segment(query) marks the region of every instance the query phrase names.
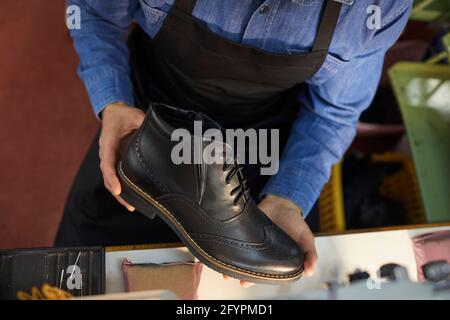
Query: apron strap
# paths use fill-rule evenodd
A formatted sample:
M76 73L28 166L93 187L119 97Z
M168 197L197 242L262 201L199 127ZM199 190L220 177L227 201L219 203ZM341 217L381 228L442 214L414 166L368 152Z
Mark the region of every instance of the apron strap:
M313 46L312 51L328 51L336 28L342 5L343 4L334 0L327 0L326 5L321 18L316 37Z
M190 15L192 15L193 10L196 4L196 0L175 0L174 7L181 11Z

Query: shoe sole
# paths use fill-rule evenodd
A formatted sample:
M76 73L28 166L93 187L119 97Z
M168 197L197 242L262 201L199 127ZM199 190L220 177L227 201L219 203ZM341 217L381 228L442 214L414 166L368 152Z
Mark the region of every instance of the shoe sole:
M233 266L223 262L211 256L202 249L189 235L180 223L176 219L170 211L164 207L130 180L124 173L122 169L122 162L120 161L117 167L118 176L121 183L122 190L120 196L125 200L132 205L141 213L151 219L156 215L162 219L177 235L183 243L199 261L215 271L231 277L255 283L266 284L277 284L293 282L299 279L303 273L303 269L292 275L275 275L259 273Z

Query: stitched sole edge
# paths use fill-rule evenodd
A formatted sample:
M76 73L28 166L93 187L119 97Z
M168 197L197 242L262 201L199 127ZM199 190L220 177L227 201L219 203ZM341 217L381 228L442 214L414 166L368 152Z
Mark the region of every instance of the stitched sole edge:
M196 243L171 213L149 195L131 181L124 173L121 160L117 166L118 176L122 184L122 191L121 195L126 201L135 206L137 210L151 219L156 214L175 232L182 241L200 261L212 269L220 273L242 280L264 284L277 284L297 281L303 275L303 269L291 275L273 275L254 272L229 265L211 256L200 247Z

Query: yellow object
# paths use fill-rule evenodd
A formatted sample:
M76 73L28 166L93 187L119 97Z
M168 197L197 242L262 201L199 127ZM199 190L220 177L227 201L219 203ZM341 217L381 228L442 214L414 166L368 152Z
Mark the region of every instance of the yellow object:
M408 224L419 224L426 223L425 213L421 198L413 164L410 156L396 153L388 152L389 153L372 155L372 161L400 164L401 168L396 172L385 177L380 186L380 194L391 200L401 203L405 207L406 220ZM338 163L333 167L330 179L323 189L319 199L318 204L320 219L320 232L333 233L338 233L346 231L345 220L345 212L343 196L342 163Z
M60 300L72 298L73 296L69 293L56 287L52 286L48 284L43 284L40 290L36 287L32 287L31 294L20 290L17 294L18 299L23 300Z
M345 216L343 198L342 164L341 161L333 166L330 179L323 189L319 199L318 204L320 219L320 232L342 232L346 230L345 221Z
M377 162L397 163L402 165L401 169L393 174L385 177L380 187L380 194L391 200L402 203L405 209L406 221L410 224L419 224L426 223L425 212L421 199L419 188L412 160L408 155L392 153L388 153L381 155L373 155L372 159Z

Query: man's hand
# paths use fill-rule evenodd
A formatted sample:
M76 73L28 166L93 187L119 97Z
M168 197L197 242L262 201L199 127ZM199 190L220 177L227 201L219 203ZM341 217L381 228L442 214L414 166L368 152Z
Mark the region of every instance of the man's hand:
M146 115L142 110L117 102L109 105L102 110L102 125L99 143L100 168L103 175L104 185L122 205L126 207L130 212L136 209L120 197L121 189L120 183L116 173L116 169L117 157L122 139L127 136L140 127Z
M298 245L305 253L304 270L306 276L312 276L314 272L314 267L318 258L315 246L313 234L302 217L300 209L293 203L286 199L272 195L268 195L260 202L258 206L268 217L291 237L295 240ZM252 283L245 281L240 281L241 285L248 288ZM224 276L225 280L229 278L228 276Z

